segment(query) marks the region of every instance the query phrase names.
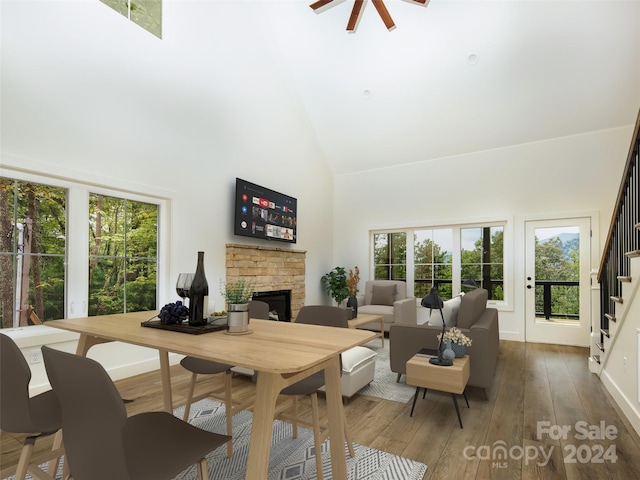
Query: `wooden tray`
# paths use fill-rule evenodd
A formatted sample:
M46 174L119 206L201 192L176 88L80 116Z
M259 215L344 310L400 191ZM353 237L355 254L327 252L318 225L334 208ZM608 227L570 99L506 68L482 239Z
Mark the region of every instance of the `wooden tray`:
M172 331L197 335L207 333L228 329L227 320L227 316L222 317L211 317L206 325L198 326L190 326L187 324L163 324L158 320L150 320L140 323L144 327L155 328Z

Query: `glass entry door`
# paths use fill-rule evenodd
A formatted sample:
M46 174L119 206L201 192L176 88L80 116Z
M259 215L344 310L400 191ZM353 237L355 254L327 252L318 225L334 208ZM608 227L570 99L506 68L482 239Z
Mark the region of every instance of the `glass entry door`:
M590 226L590 218L580 218L526 222L525 298L526 308L526 341L581 346L588 346L590 342Z

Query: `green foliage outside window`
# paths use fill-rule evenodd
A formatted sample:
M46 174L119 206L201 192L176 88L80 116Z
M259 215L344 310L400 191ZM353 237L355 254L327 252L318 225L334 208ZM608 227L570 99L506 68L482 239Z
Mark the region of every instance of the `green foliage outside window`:
M158 205L95 194L90 194L89 225L90 230L89 289L89 315L100 315L114 313L151 310L156 308L157 234Z
M2 279L0 286L0 311L2 329L29 324L27 308L32 307L40 321L64 318L66 246L66 189L0 177L0 275Z
M439 294L444 300L452 298L452 277L453 273L451 244L452 234L452 229L440 229L430 230L418 230L414 232L414 293L416 297L421 298L428 294L433 286L437 284Z
M374 279L402 280L406 280L406 232L394 232L392 233L382 233L374 234Z
M493 300L504 300L504 229L501 225L491 227L477 227L461 229L461 282L470 278L474 279L478 287L487 289L489 293L489 298Z
M536 236L535 257L535 275L536 281L579 282L579 237L564 240L556 236L541 242ZM554 318L568 320L579 320L579 286L552 285L551 290L551 312ZM543 289L542 285L536 285L535 293L536 303L536 311L539 316L543 310Z

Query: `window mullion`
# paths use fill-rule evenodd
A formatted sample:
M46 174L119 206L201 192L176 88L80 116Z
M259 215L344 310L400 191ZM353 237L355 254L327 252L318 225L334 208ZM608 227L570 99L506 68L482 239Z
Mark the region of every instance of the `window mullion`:
M66 290L66 313L67 319L88 316L88 300L89 290L87 280L87 274L89 267L89 226L88 222L89 214L89 192L85 187L73 186L68 189L68 212L73 212L68 216L67 247L67 258L66 271L67 275Z

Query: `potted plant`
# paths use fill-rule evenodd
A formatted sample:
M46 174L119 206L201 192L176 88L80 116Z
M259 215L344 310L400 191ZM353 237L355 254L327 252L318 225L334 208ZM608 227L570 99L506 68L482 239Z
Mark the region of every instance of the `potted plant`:
M471 346L472 340L464 334L461 330L456 327L452 327L445 332L441 342L451 345L451 349L455 352L455 357L459 358L463 357L466 353L466 347ZM439 340L444 334L440 333L437 336Z
M346 270L342 267L338 266L321 277L321 281L322 285L330 296L334 299L339 306L349 295L349 289L347 285L347 277Z
M252 299L254 291L255 283L246 279L240 278L238 279L221 285L221 293L226 300L227 305L228 333L251 333L248 329L249 317L249 313L248 302Z
M347 302L347 308L351 308L353 311L353 318L357 318L358 302L357 303L358 284L360 279L358 266L355 266L353 270L351 268L349 271L347 281L347 285L349 292L349 296Z

